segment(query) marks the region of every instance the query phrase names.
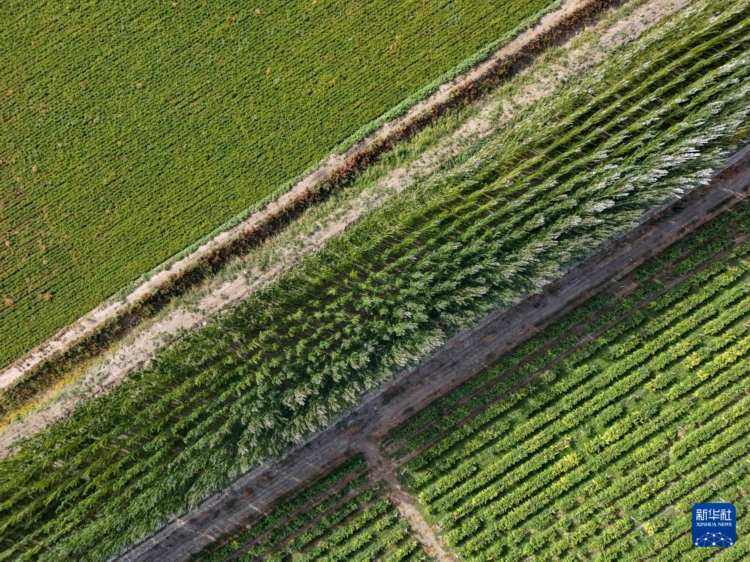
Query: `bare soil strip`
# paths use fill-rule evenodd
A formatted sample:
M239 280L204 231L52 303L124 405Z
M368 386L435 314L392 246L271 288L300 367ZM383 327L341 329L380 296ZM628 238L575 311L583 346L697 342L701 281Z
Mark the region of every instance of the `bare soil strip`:
M562 83L597 63L610 51L634 40L664 16L673 13L687 4L690 0L652 0L641 5L611 26L602 30L598 42L567 49L567 66L554 64L542 82L534 79L509 98L489 96L480 102L478 113L437 146L427 151L407 168L395 168L383 178L375 189L341 205L320 223L320 228L300 237L298 244L288 246L271 267L263 270L256 267L248 267L224 283L215 283L195 305L181 305L154 322L146 323L126 342L104 355L62 394L56 387L38 398L40 406L20 420L0 430L0 456L8 454L13 444L64 417L83 401L102 394L125 379L130 373L145 366L174 337L203 325L211 315L225 310L271 282L305 256L318 251L332 238L338 235L367 212L378 207L422 177L434 172L440 164L454 156L469 139L473 142L485 137L506 123L520 111L553 92ZM43 404L55 394L55 402Z
M428 554L439 562L453 562L453 558L448 555L442 544L417 508L415 499L404 491L388 460L382 456L376 442L366 439L361 445L361 449L365 456L369 467L376 478L383 480L389 486L389 497L399 512L408 522L417 539L423 546Z
M134 546L117 558L124 561L149 560L164 562L183 560L211 544L206 536L220 536L235 529L237 522L244 520L255 512L267 510L283 495L302 488L328 467L334 466L353 451L360 450L364 441L378 441L417 412L494 363L506 352L561 318L581 303L632 271L679 239L750 195L750 151L746 147L729 160L728 166L709 183L651 214L642 224L571 269L561 278L547 285L542 292L509 309L501 309L487 316L474 328L460 333L447 342L443 349L413 370L403 372L376 392L364 396L363 401L352 413L333 421L327 429L313 436L280 460L264 464L248 472L222 492L210 498L190 514L173 519L157 534Z
M445 84L429 97L413 106L404 116L390 122L343 154L332 155L316 170L302 179L286 193L236 226L221 233L186 256L178 260L149 278L122 299L109 299L74 323L6 368L0 370L0 389L5 388L37 367L70 349L74 345L95 333L113 320L125 314L151 295L170 286L186 272L218 255L229 246L255 232L266 234L269 226L277 223L314 195L315 188L322 183L334 181L354 169L368 165L379 152L427 125L433 117L440 114L470 93L492 81L503 64L526 49L538 50L541 39L545 38L562 23L580 15L585 18L620 0L565 0L559 9L544 16L537 25L517 37L467 73Z

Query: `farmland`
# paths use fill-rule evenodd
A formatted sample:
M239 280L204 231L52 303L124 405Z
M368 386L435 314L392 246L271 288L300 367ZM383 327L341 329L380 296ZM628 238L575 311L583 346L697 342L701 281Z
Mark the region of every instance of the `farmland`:
M479 546L453 529L464 524L463 535L478 536L490 512L508 513L514 501L541 515L537 524L509 530L501 523L490 533L499 544L482 544L480 559L521 559L530 555L610 559L681 558L689 547L689 506L698 501L730 501L743 506L750 493L747 445L740 422L747 414L747 372L750 262L750 205L747 201L676 243L638 269L616 277L600 292L457 388L391 432L380 442L392 461L389 470L401 476L435 530L453 543L461 559L472 559L462 548ZM192 557L196 560L229 560L271 525L294 530L299 502L284 498L268 512L273 516L265 525L225 535ZM358 473L348 466L333 470L305 493L324 504L335 489L341 496ZM566 484L563 468L590 473L554 502L545 504L546 488ZM680 399L688 399L690 407L677 406L683 417L660 424L657 408L667 408ZM742 540L726 555L743 557L749 544ZM669 360L653 349L665 341L675 354ZM624 373L615 363L632 354L635 358ZM647 353L640 349L655 333L662 334ZM358 451L370 429L349 444ZM324 457L308 453L299 457L319 464ZM740 529L747 525L744 506L739 508ZM615 382L607 374L619 370L622 380ZM609 465L587 452L603 453ZM263 506L252 493L248 503ZM467 525L472 513L481 523ZM566 427L554 432L554 420ZM641 378L640 387L625 384ZM611 541L616 548L602 552ZM687 482L670 480L676 474ZM562 411L549 407L560 402ZM389 426L387 413L381 423Z
M483 446L472 438L479 433L495 431L487 422L504 409L483 413L486 409L496 408L514 392L527 385L523 397L535 397L549 367L562 368L561 359L589 357L602 351L601 342L589 343L594 336L619 332L621 338L627 332L631 314L659 310L679 293L684 296L738 262L746 273L750 231L750 204L746 203L727 214L723 214L693 235L682 239L640 268L617 275L600 292L512 351L501 355L498 363L472 377L464 384L391 433L382 443L393 460L388 470L393 474L404 474L417 498L413 468L421 463L423 473L441 471L443 466L434 460L451 448ZM172 545L196 544L196 538L224 533L246 512L254 518L260 510L284 520L294 509L283 497L277 506L270 502L275 489L296 489L295 478L303 476L310 464L324 466L331 460L337 461L346 451L371 450L366 443L374 435L384 435L378 427L393 427L392 417L410 403L403 392L393 402L386 397L378 405L365 407L373 417L365 424L352 418L341 422L341 430L329 445L299 451L295 461L284 462L257 474L254 484L236 482L236 498L228 498L221 504L197 512L178 526L180 536L169 538ZM221 536L213 546L201 551L186 549L181 552L197 552L194 559L225 560L244 542L252 540L254 532L239 541L237 532ZM420 368L428 379L438 377L437 389L447 382L446 373L435 373L447 362L437 357ZM162 536L153 551L144 551L163 560L183 559L162 542L166 537ZM495 328L489 328L477 333L476 342L486 342ZM489 472L490 466L473 470L465 479L477 478ZM359 434L350 436L345 428L351 423L360 428ZM730 501L743 502L744 487L739 496L720 495ZM368 458L368 465L382 472L377 459ZM726 303L717 298L711 305L720 311ZM444 528L440 521L433 521L435 533ZM679 440L681 430L691 430L687 425L675 431ZM421 393L418 382L411 393ZM579 498L587 489L581 488L576 493ZM519 405L513 396L511 409ZM638 399L625 402L635 407ZM328 493L316 492L315 496L325 497ZM475 482L477 489L488 482ZM521 482L529 473L520 472ZM528 535L518 540L522 546ZM141 560L145 558L133 557L124 560ZM476 343L479 353L484 345ZM641 538L636 525L635 537Z
M568 39L577 36L585 41L584 50L590 53L601 48L611 52L617 45L603 42L602 34L618 19L614 11L593 0L579 0L553 12L456 82L447 95L444 88L404 116L389 124L372 139L350 150L342 160L334 158L275 202L142 283L121 300L108 300L22 360L0 372L0 427L22 415L28 421L0 435L0 453L12 437L28 434L44 408L53 401L58 412L71 411L70 399L80 403L92 394L86 390L79 394L74 387L92 388L92 377L114 386L128 373L138 369L172 338L197 326L221 310L228 309L299 261L293 256L315 253L329 239L413 182L414 172L422 174L448 164L452 155L476 144L473 136L501 128L513 116L504 112L508 102L518 107L529 107L539 95L525 96L523 91L534 88L534 78L517 70L528 64L539 78L549 75L546 66L553 64L560 70L554 74L558 85L596 63L577 46L575 50L583 65L567 64ZM598 33L576 34L583 22L597 23ZM137 341L159 342L144 354ZM59 352L77 338L84 338L61 356ZM309 180L331 174L311 188ZM642 8L625 17L634 19ZM649 27L659 20L655 14ZM44 427L54 420L46 417ZM485 118L494 112L499 118Z
M686 202L698 186L712 185L716 172L748 139L750 3L742 1L698 1L525 110L361 218L323 248L200 329L183 337L111 392L78 407L67 419L32 437L0 464L0 560L106 559L245 475L284 455L393 378L416 366L498 310L509 313L599 252L616 251L624 235L647 224L653 210ZM421 559L424 533L463 559L603 557L608 559L701 556L686 541L691 503L719 498L735 501L744 526L748 483L746 424L750 307L750 205L745 201L589 301L393 431L379 449L371 436L361 443L367 466L357 459L323 475L312 484L297 480L293 492L239 524L243 526L200 554L211 559ZM422 526L401 518L404 488L419 505ZM357 424L338 429L356 436ZM674 210L673 224L689 220ZM727 553L742 555L746 541ZM263 506L261 494L245 498Z
M747 527L746 504L742 499L750 494L750 440L746 439L750 340L750 271L747 260L750 249L750 205L746 205L679 243L635 274L636 285L623 299L596 298L403 426L392 434L389 449L403 459L406 485L419 498L429 520L440 527L446 540L464 560L522 559L529 556L619 559L704 559L712 551L690 549L690 511L693 503L725 500L738 504L738 522ZM747 540L738 542L736 551L747 552ZM576 324L587 328L575 334Z
M249 299L234 311L163 354L154 366L136 375L109 395L81 407L69 419L38 436L2 464L3 545L5 554L65 558L79 554L104 555L152 528L168 514L192 505L240 472L281 452L357 400L359 394L441 344L447 335L493 307L514 302L519 295L533 291L570 261L627 226L646 208L670 198L703 177L705 168L733 145L735 132L746 120L744 73L747 13L713 5L719 16L696 33L683 33L702 13L665 27L645 45L622 54L597 71L596 89L585 91L573 84L554 103L534 109L455 171L374 213L291 275ZM661 51L664 65L652 71L641 62ZM52 510L50 501L72 509ZM587 181L596 172L598 183Z
M359 2L291 0L283 3L263 1L250 5L226 1L209 9L193 3L107 2L60 8L58 2L4 2L1 8L0 53L4 63L3 102L0 106L0 183L0 366L8 363L142 275L212 231L279 195L292 180L322 160L333 147L365 134L369 124L399 104L420 97L422 90L493 44L507 40L514 31L554 5L550 0L463 1L446 5L408 0Z
M577 286L576 277L588 278L591 271L606 266L614 277L600 291L544 330L513 349L492 360L493 367L466 378L467 382L394 431L383 441L383 428L394 428L393 417L404 419L404 407L413 403L411 395L429 396L429 389L423 389L420 382L411 380L417 373L406 375L398 393L394 395L391 388L337 425L338 431L328 431L315 441L327 440L326 444L307 445L283 461L255 474L249 481L244 477L233 484L233 493L185 517L179 525L171 524L172 534L160 533L151 548L136 549L133 557L124 557L126 561L150 559L182 560L186 552L200 552L195 559L204 559L212 552L219 559L232 551L223 547L235 534L224 535L240 519L259 512L288 514L284 498L278 507L272 503L280 490L298 488L297 482L318 479L308 468L336 462L349 451L372 450L366 443L376 435L393 460L389 469L393 476L404 473L408 462L446 434L463 425L453 445L481 426L472 427L471 416L480 415L484 407L505 399L504 393L523 387L557 362L586 345L594 335L627 320L628 316L707 268L722 266L721 260L740 261L745 267L750 231L750 209L746 203L729 214L722 214L696 234L683 239L638 269L622 269L598 260L560 281L572 289ZM418 368L422 380L437 379L433 388L445 388L451 377L446 367L452 364L464 374L474 361L486 353L490 335L499 331L505 334L495 341L499 350L504 337L519 338L508 333L524 323L512 309L473 333L471 345L462 345L460 355L450 346ZM515 310L526 311L557 306L543 297ZM614 263L627 263L643 250L617 250L623 256ZM222 536L209 550L195 550L196 545L205 544L205 536ZM652 234L633 239L653 247ZM672 218L685 217L679 202ZM368 465L378 467L377 459L368 458ZM692 289L705 279L692 280ZM465 347L475 347L477 354L466 351ZM578 294L592 294L578 287ZM673 232L685 232L678 225ZM356 434L346 427L358 427ZM722 190L718 183L710 189ZM741 496L729 501L742 502ZM441 531L438 521L434 532Z

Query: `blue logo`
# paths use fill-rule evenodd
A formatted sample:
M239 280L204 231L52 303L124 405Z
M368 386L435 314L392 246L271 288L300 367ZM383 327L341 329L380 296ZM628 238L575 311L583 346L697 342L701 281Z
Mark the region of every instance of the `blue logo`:
M698 503L693 506L692 513L692 541L695 546L702 547L730 547L736 542L736 507L730 503Z

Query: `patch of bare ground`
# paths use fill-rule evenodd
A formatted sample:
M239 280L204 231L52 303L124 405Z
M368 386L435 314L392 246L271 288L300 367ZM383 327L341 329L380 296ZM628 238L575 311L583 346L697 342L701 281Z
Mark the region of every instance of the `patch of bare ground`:
M79 403L104 393L124 380L128 374L149 364L157 352L182 334L200 327L213 315L235 305L291 268L305 256L314 253L366 213L381 206L394 196L434 173L447 161L461 153L466 147L487 137L532 104L554 92L557 87L599 62L606 53L634 40L663 17L682 8L690 0L639 0L624 17L600 24L588 31L594 35L586 41L571 43L558 49L556 58L540 68L534 65L522 71L509 83L479 100L471 114L464 122L432 147L404 166L391 167L382 178L353 196L334 202L312 220L300 220L301 228L278 236L267 243L264 252L272 245L267 263L258 265L249 257L231 279L209 282L200 294L156 319L140 326L128 339L106 354L72 383L59 390L51 390L38 401L38 405L21 418L6 425L0 430L0 456L11 454L14 444L68 415ZM508 55L542 31L547 30L561 17L560 11L547 15L539 25L501 49L492 59ZM563 4L562 15L567 15L584 2L571 1ZM470 72L471 79L476 79L489 61ZM450 88L443 87L442 98L448 95Z
M416 500L410 495L404 491L389 462L381 453L376 442L372 440L366 440L361 443L361 448L370 469L375 479L381 480L387 484L389 498L399 512L407 521L413 533L429 555L439 562L451 562L454 560L448 554L432 528L426 521L416 506Z

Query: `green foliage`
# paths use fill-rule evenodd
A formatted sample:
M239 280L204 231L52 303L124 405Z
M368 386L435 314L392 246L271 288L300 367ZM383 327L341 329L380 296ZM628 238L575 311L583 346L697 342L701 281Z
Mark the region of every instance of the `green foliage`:
M388 112L397 113L478 57L553 6L553 0L471 0L448 4L407 0L349 2L341 0L260 0L251 4L226 0L207 6L190 2L100 2L65 6L49 1L30 3L14 0L1 5L0 54L4 66L0 123L0 181L3 185L0 248L0 367L98 305L102 300L225 223L235 222L288 188L288 182L320 161L337 145L360 139Z
M360 395L439 347L446 338L494 308L517 302L610 238L631 227L648 210L705 180L707 167L718 166L737 143L736 131L747 122L748 12L718 1L609 59L602 66L523 115L450 170L430 178L368 216L290 274L166 352L111 393L76 410L68 419L31 439L11 458L0 460L0 559L48 559L105 558L165 521L169 515L190 508L243 471L283 452L359 400ZM451 471L477 454L507 455L506 446L518 447L518 455L502 460L499 471L529 463L570 432L587 432L586 417L602 412L601 420L618 421L602 413L665 368L702 348L694 336L665 362L662 345L678 345L700 322L711 321L720 313L710 294L703 300L686 300L675 323L633 343L632 352L608 366L590 359L629 330L651 325L647 312L635 316L569 359L570 369L549 374L543 394L520 394L487 412L488 420L501 419L493 432L467 425L471 449L463 455L451 444L435 464L435 471ZM686 414L682 392L650 422L633 412L632 430L599 450L566 452L538 473L550 483L536 488L548 505L563 500L599 469L577 455L595 455L600 466L629 461L628 449ZM507 503L509 517L474 536L466 550L481 549L535 511L526 497ZM726 293L724 306L745 302L740 270L712 271L704 290ZM522 425L503 417L524 403L532 414ZM469 469L434 494L456 490L472 479ZM729 340L720 353L727 363L739 349ZM521 367L531 374L547 360ZM489 435L493 444L489 453L483 440ZM704 362L709 379L713 362Z
M242 547L260 538L263 534L275 529L263 543L267 550L274 542L274 538L291 532L323 513L352 491L364 485L364 476L357 476L364 469L364 460L358 456L332 471L315 484L295 494L290 498L285 498L273 507L272 511L251 524L248 528L233 536L223 539L221 544L215 544L199 555L198 559L208 562L217 562L224 559ZM284 521L296 513L297 517L279 527Z
M235 536L222 538L223 546L214 547L195 556L196 560L216 562L230 558L247 562L259 559L302 562L314 560L371 560L375 557L398 560L421 551L419 543L413 539L407 523L400 517L380 485L371 483L366 472L353 479L352 474L361 470L361 460L338 469L319 483L271 507L270 514Z

